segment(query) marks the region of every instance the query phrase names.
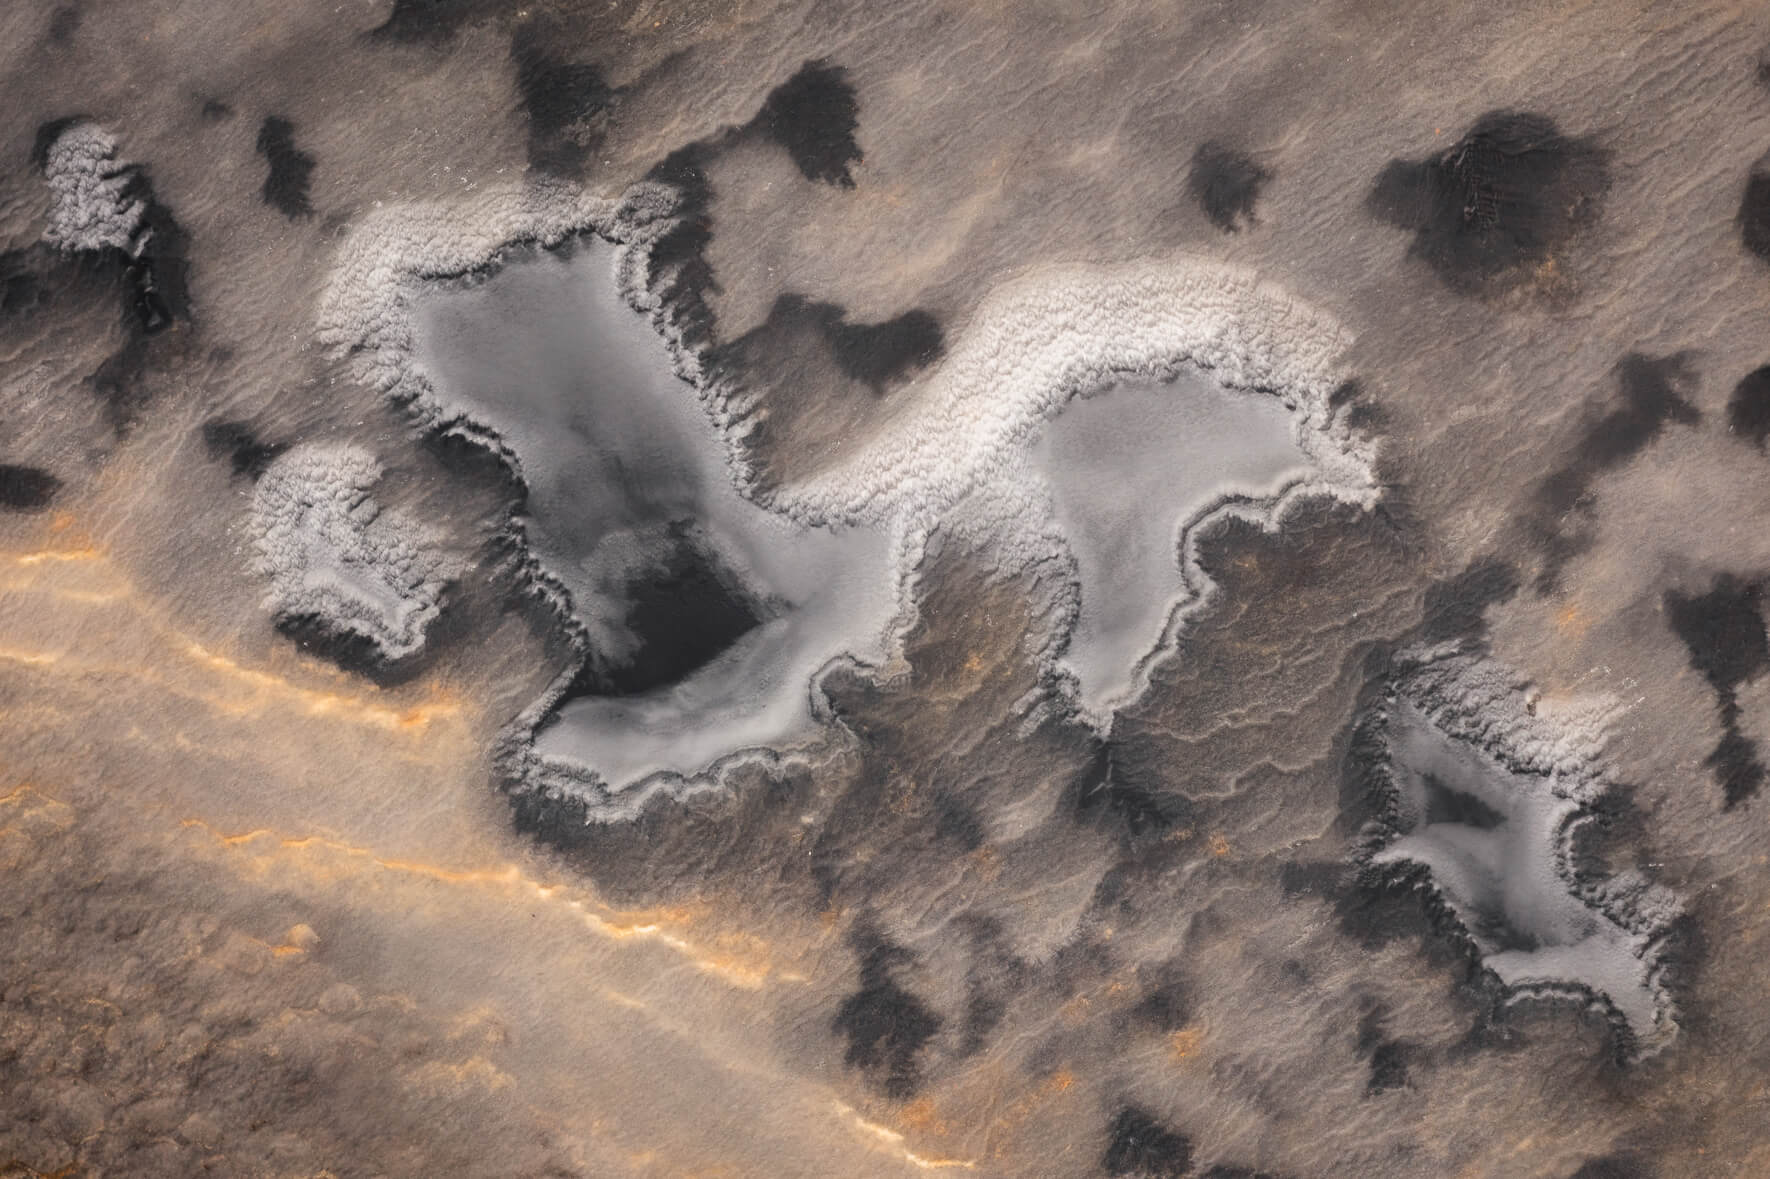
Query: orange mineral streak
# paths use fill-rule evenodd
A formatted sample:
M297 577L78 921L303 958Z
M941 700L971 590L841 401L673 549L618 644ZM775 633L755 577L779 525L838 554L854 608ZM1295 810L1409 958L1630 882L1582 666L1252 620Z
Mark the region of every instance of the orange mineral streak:
M65 830L73 824L73 807L44 793L31 783L25 783L16 787L0 799L0 823L0 834L12 832L22 824L33 826L45 823L57 830Z
M685 910L619 911L602 904L587 890L570 884L541 882L513 863L485 869L458 869L415 860L385 857L370 849L318 836L287 837L265 828L228 836L199 819L185 819L182 826L205 833L217 845L253 855L265 866L292 866L322 879L358 877L365 873L387 874L390 878L427 881L454 887L500 892L526 902L539 901L571 915L596 937L616 942L635 941L656 943L675 951L704 973L745 990L761 989L771 978L783 981L804 981L803 976L777 971L767 957L768 945L752 934L716 934L713 949L690 940L667 916L682 916Z
M228 716L254 716L269 712L329 718L416 737L438 721L460 717L464 711L461 701L445 688L435 687L419 705L392 707L379 690L341 683L342 677L304 660L300 678L248 666L183 632L160 606L140 593L98 547L85 545L0 554L0 594L45 596L57 602L89 606L118 605L130 614L123 623L131 640L147 639L167 657L124 662L73 649L32 649L19 644L0 647L0 661L32 667L51 667L77 675L113 674L148 682ZM333 678L334 687L300 682Z
M975 1170L978 1164L972 1160L923 1156L907 1148L905 1135L886 1126L866 1120L853 1108L837 1100L833 1105L837 1113L865 1136L903 1160L922 1170L956 1169Z
M1010 1144L1020 1127L1054 1100L1070 1092L1077 1085L1077 1077L1070 1069L1060 1067L1006 1105L988 1124L986 1138L988 1154L993 1158L1005 1158ZM1009 1084L1005 1083L998 1086L998 1091L1005 1092Z
M1590 628L1594 621L1593 617L1576 604L1569 604L1557 613L1555 619L1555 627L1562 633L1576 638L1584 635Z
M1170 1053L1175 1060L1186 1060L1198 1055L1203 1039L1203 1029L1195 1025L1189 1025L1173 1033L1169 1038Z

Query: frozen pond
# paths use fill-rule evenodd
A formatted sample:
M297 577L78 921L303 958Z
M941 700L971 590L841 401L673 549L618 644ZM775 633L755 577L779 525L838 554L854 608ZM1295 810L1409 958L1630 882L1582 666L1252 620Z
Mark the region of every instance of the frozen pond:
M1077 561L1081 587L1080 616L1063 660L1079 681L1083 705L1100 716L1133 692L1138 664L1158 647L1169 614L1187 591L1180 568L1181 530L1225 495L1266 499L1311 473L1311 465L1294 438L1294 416L1276 396L1229 391L1198 370L1186 370L1176 380L1127 379L1090 398L1072 401L1045 427L1035 445L1034 462L1053 489L1058 522Z
M811 683L821 667L842 654L878 659L895 604L897 579L884 535L874 530L803 527L755 505L736 491L720 436L691 386L673 375L664 343L617 292L612 245L593 239L566 257L542 252L514 258L483 280L439 290L421 301L416 318L416 355L446 416L461 414L495 431L516 456L527 487L527 525L535 556L567 589L590 640L589 664L573 691L536 736L537 753L590 769L616 794L660 773L693 776L729 754L799 739L811 730Z

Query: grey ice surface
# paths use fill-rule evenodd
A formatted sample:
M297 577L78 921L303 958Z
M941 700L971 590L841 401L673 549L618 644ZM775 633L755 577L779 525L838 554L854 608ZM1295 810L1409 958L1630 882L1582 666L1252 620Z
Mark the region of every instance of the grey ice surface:
M1389 722L1390 755L1401 814L1400 835L1375 857L1376 862L1412 861L1424 865L1482 951L1484 964L1511 988L1576 984L1606 997L1643 1037L1656 1025L1659 1005L1646 960L1646 938L1626 929L1570 890L1561 867L1564 826L1580 808L1577 802L1553 789L1552 778L1514 772L1472 745L1449 735L1412 704L1400 700Z
M313 618L333 633L367 638L386 660L399 660L422 649L427 628L440 612L439 598L448 579L445 560L428 550L421 528L398 513L384 512L369 493L383 473L373 455L357 446L315 443L292 449L269 466L254 491L253 510L260 569L272 579L268 605L277 618Z
M536 753L590 769L615 793L662 773L693 777L728 755L797 740L812 730L811 684L820 668L844 654L868 661L882 657L899 578L882 531L801 526L740 496L730 473L724 442L693 388L675 376L663 341L621 297L614 272L614 247L595 239L584 243L567 259L550 253L514 258L483 281L429 293L416 310L416 355L444 416L460 415L495 432L518 461L527 488L528 539L543 568L564 586L591 645L590 658L618 665L631 651L625 583L662 526L692 521L755 597L772 603L765 620L715 657L673 684L631 695L581 695L566 702L536 736Z
M1159 645L1169 613L1188 590L1181 574L1181 530L1225 495L1267 498L1310 474L1310 463L1293 436L1294 415L1276 396L1229 390L1195 369L1171 381L1130 378L1094 396L1073 401L1045 427L1034 449L1034 463L1052 486L1058 522L1078 563L1081 609L1063 661L1077 677L1083 707L1100 715L1132 693L1138 663Z

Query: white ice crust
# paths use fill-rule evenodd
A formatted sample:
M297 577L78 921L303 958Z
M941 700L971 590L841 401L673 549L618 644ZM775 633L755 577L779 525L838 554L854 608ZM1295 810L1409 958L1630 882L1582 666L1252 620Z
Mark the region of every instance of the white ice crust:
M259 570L270 578L267 607L277 618L314 618L333 632L366 638L389 662L415 655L423 646L426 629L439 613L439 598L449 579L445 561L426 547L423 530L416 522L380 508L369 493L383 473L373 455L357 446L315 443L296 447L272 462L256 485L252 507Z
M146 213L145 203L125 195L130 178L128 166L116 160L116 142L110 134L91 122L76 122L62 130L48 147L44 160L44 173L52 197L45 240L61 249L91 251L113 248L134 254L137 234Z

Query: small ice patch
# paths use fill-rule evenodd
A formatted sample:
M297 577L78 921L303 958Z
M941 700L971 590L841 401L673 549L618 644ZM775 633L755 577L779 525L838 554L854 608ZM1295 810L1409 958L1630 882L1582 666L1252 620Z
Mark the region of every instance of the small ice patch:
M135 170L117 161L115 138L94 123L77 122L63 129L48 146L42 164L52 200L45 240L61 249L91 251L113 248L129 254L136 253L136 236L147 212L146 203L130 192Z
M309 444L291 450L269 466L255 488L251 514L257 535L258 569L271 579L267 606L279 622L310 619L332 634L366 639L389 662L409 657L422 649L426 628L439 615L441 593L448 580L444 559L428 550L420 527L396 513L384 512L369 494L383 472L372 454L352 445Z
M1422 865L1486 966L1512 991L1525 995L1571 991L1597 997L1621 1017L1638 1052L1649 1053L1666 1044L1677 1031L1670 999L1662 983L1661 950L1679 908L1673 894L1632 872L1600 881L1578 879L1572 846L1578 826L1592 817L1592 805L1609 787L1596 762L1603 726L1601 709L1588 709L1563 727L1526 707L1527 688L1490 661L1459 652L1422 655L1374 719L1389 809L1366 850L1373 865Z

